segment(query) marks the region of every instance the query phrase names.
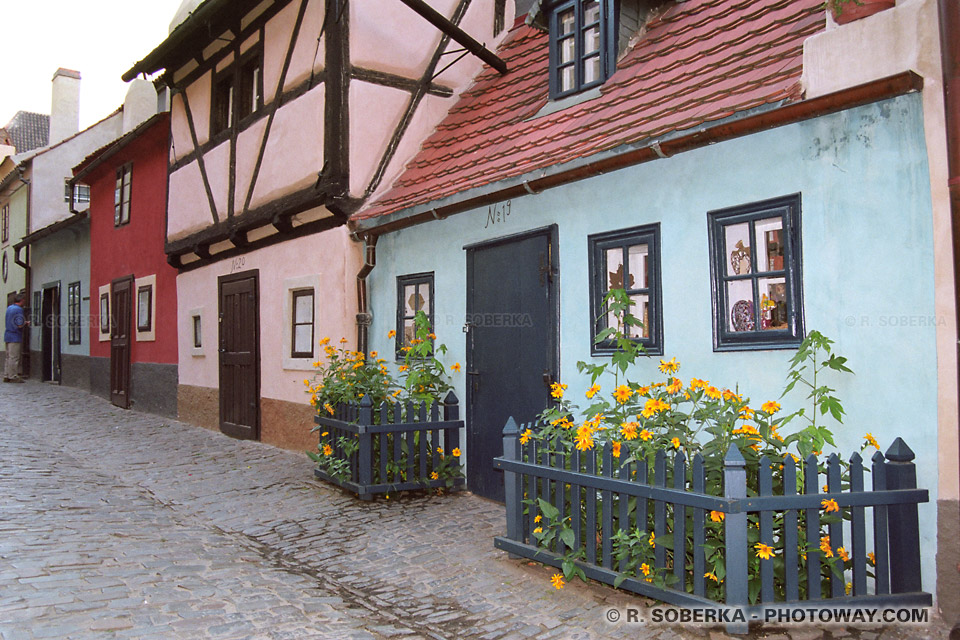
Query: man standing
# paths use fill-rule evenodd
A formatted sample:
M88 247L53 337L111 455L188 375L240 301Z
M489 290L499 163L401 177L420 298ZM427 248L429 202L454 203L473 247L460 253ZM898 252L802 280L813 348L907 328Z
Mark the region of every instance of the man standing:
M25 302L25 294L19 292L14 299L14 303L9 306L6 311L4 340L6 345L6 358L3 382L24 382L19 373L24 326L28 324L23 309Z

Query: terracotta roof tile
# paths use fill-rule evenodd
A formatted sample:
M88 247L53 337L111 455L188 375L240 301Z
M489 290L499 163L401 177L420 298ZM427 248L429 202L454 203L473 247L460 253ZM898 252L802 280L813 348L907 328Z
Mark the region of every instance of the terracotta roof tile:
M646 33L622 56L612 77L601 87L601 96L544 116L532 118L548 102L548 35L518 21L497 52L512 70L503 77L489 68L481 72L389 189L355 215L356 220L384 215L412 206L425 204L468 190L633 143L652 140L771 103L799 99L803 40L824 28L822 0L691 0L671 7L648 23Z

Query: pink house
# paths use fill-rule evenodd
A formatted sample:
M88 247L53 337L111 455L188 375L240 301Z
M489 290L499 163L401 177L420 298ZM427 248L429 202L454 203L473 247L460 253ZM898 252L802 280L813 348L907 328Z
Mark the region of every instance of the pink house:
M339 0L185 1L172 23L169 37L124 75L124 80L160 71L172 95L168 169L169 181L165 251L177 274L179 354L178 407L180 418L233 435L296 448L311 446L312 411L304 391L322 337L357 339L363 350L371 315L358 302L357 277L364 265L363 248L344 225L349 215L379 190L389 185L475 74L503 34L507 3L472 0L403 1L380 3Z

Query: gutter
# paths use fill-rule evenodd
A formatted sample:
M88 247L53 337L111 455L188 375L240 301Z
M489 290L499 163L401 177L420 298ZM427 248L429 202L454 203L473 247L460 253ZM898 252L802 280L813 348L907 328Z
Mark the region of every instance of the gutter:
M412 206L380 217L354 219L349 223L352 230L360 234L381 234L396 231L422 223L566 184L724 141L872 103L921 90L924 80L912 70L818 97L767 109L748 115L726 119L705 127L701 127L664 139L648 141L641 146L625 145L609 154L598 154L590 159L575 161L556 167L542 168L518 177L510 178L441 200ZM958 178L956 195L960 198L960 178Z

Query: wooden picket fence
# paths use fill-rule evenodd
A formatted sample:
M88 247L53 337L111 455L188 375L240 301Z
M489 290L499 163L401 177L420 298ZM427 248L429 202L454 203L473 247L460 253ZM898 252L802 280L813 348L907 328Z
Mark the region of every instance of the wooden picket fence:
M534 424L518 426L511 417L503 432L504 453L493 465L505 472L506 535L495 539L496 548L560 568L568 548L558 539L545 549L534 537L537 498L547 501L574 524L573 551L582 550L585 559L576 563L589 578L612 585L620 573L612 541L618 529L647 531L652 519L655 539L672 539L672 550L663 544L654 546L654 570L673 574L672 584L665 588L647 582L639 572L624 579L621 588L677 606L740 609L746 622L762 620L768 608L819 604L846 607L930 607L933 598L921 590L918 503L929 501L928 490L916 488L914 454L899 437L883 456L879 451L872 457L872 489L864 488L864 464L859 454L852 454L847 472L848 491L842 491L840 459L834 454L827 460L826 491L822 492L816 457L810 455L804 466L803 493L796 493L798 467L789 455L783 461L783 494L774 495L770 460L761 457L757 495L748 496L746 462L733 444L724 459L723 496L707 494L704 461L698 453L689 464L682 452L676 452L671 462L666 451L657 451L651 470L646 462L623 464L613 457L609 442L601 451L559 453L546 451L535 439L522 446L518 435ZM705 523L710 511L724 512L725 599L717 601L706 598ZM750 602L748 567L748 516L752 512L759 514L759 542L774 547L785 568L775 574L773 561L760 562L760 590ZM834 500L849 520L826 524L832 548L844 546L845 529L850 533L848 550L854 567L844 573L841 559L822 558L819 549L823 500ZM799 540L800 513L813 548L806 550L806 570L801 570ZM872 510L872 545L867 545L867 508ZM821 562L839 563L840 573L821 571ZM869 578L867 554L872 549L875 556L874 576ZM730 632L746 633L746 623L727 625ZM774 514L782 513L782 525L774 526ZM852 584L850 595L845 594L847 577ZM807 586L801 600L801 580Z
M313 471L317 478L330 482L356 494L361 500L371 500L374 495L409 490L447 487L445 479L433 480L430 475L441 467L441 461L459 447L460 429L465 425L459 418L458 400L452 390L441 403L385 403L375 408L367 396L358 403L337 404L333 416L317 415L315 430L321 433L320 444L328 443L332 449L331 458L348 462L347 477L338 477L318 468ZM340 438L356 439L358 447L352 453L345 451ZM454 488L463 486L464 478L454 478Z

